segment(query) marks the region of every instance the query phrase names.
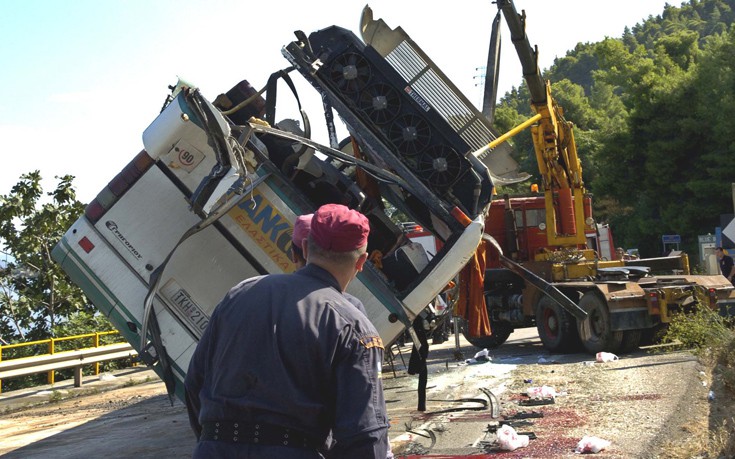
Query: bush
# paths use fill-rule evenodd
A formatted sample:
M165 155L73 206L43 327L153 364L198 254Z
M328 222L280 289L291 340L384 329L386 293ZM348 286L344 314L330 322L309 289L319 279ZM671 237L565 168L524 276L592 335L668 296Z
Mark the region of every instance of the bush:
M691 349L700 354L705 353L712 353L716 360L722 352L726 352L735 337L735 333L732 329L732 320L722 317L714 311L706 308L699 308L693 311L674 315L662 339L666 343L678 343L682 348Z
M710 411L708 440L704 449L706 453L696 457L735 457L735 430L732 424L732 402L735 391L735 332L733 318L725 318L710 309L703 309L680 314L673 317L668 329L663 338L664 342L676 343L683 347L693 351L707 367L712 378L710 388L715 394L716 403ZM678 456L670 455L670 457L693 457L691 456Z

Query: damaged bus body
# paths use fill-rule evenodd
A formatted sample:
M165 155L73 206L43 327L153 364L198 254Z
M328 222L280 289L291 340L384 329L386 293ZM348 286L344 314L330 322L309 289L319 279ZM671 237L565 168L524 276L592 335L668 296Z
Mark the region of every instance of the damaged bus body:
M264 97L244 81L210 103L193 85L177 84L161 112L143 134L143 150L97 195L55 248L52 256L165 381L169 392L183 398L183 381L190 358L215 306L233 285L250 276L294 271L289 255L293 222L298 215L310 213L324 203L340 203L364 213L370 221L369 261L347 290L360 299L386 345L392 343L471 260L483 235L486 211L492 195L493 183L513 183L524 180L504 145L480 157L473 153L496 137L488 122L460 93L405 34L392 33L366 9L363 13L363 41L346 29L331 27L306 35L296 32L297 40L282 48L291 67L273 74ZM275 121L275 83L280 77L292 86L289 73L295 69L322 97L331 145L322 145L309 139L309 122L303 110L303 132L293 120ZM441 242L441 249L430 259L406 236L399 222L390 218L395 209L430 232ZM343 120L351 137L337 143L331 110Z

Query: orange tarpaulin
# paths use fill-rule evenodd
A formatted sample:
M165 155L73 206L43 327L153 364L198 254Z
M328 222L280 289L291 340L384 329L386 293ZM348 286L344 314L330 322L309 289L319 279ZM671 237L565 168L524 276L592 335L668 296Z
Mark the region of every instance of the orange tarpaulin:
M484 294L484 277L486 266L486 246L487 242L483 240L480 243L473 257L460 273L459 297L455 309L455 315L462 317L467 321L467 331L469 335L473 337L482 336L490 336L492 332L486 306Z

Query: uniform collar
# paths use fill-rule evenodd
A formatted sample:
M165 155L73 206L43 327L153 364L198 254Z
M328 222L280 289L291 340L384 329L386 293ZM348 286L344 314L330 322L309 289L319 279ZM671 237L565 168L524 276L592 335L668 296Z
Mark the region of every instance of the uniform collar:
M335 288L337 291L342 292L338 282L331 273L324 269L316 265L312 264L307 264L306 266L295 272L298 274L304 275L315 278L322 281L327 284L331 287Z

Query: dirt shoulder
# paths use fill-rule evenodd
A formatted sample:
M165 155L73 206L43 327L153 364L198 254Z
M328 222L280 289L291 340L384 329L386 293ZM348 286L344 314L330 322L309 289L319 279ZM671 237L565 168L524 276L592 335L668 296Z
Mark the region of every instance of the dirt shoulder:
M716 457L729 441L726 429L721 428L724 418L730 416L730 432L732 428L733 401L714 384L709 370L691 353L654 346L622 356L615 362L597 363L587 354L550 355L542 349L532 328L515 332L504 346L491 352L492 363L463 366L449 363L446 351L434 352L434 361L430 366L427 412L392 413L399 414L398 423L411 426L413 433L401 436L394 443L397 456L410 458L431 455L454 457L488 453L490 458L501 451L495 446L496 435L489 431L501 421L519 415L542 415L515 426L516 432L534 435L527 447L511 452L502 452L503 458L556 458L579 457L573 451L582 437L593 436L609 441L610 445L596 456L610 458L675 458ZM490 388L500 401L500 417L494 420L486 410L432 414L453 406L443 401L476 398L481 387ZM550 386L558 395L550 405L526 406L528 388ZM415 387L415 377L408 377L411 382L400 382L399 387ZM420 435L432 431L436 439L435 444ZM478 349L464 348L464 357L470 357ZM387 395L391 393L394 382L386 380ZM508 371L499 371L500 367L513 367ZM712 389L714 401L707 397ZM392 430L400 430L400 426L393 425Z
M582 362L523 369L519 372L535 381L553 387L562 394L556 398L556 403L543 408L544 417L536 422L534 428L537 438L518 457L569 457L580 439L586 436L594 436L611 442L601 456L613 458L646 458L673 457L664 448L671 442L677 443L687 441L693 430L706 426L709 413L708 386L702 367L691 354L682 352L670 354L638 354L624 357L616 362L589 365ZM515 379L510 388L513 392L522 393L525 386Z
M104 450L115 457L190 457L196 440L189 426L184 405L177 400L172 407L163 384L152 370L141 369L121 372L113 378L88 378L81 388L75 388L65 383L32 391L3 394L0 398L0 454L5 458L47 458L50 454L59 459L99 456L103 444Z

